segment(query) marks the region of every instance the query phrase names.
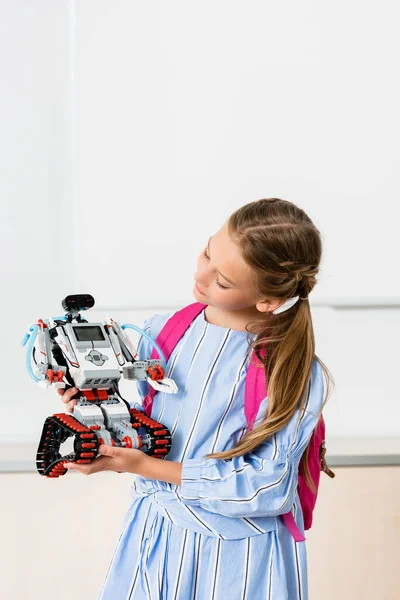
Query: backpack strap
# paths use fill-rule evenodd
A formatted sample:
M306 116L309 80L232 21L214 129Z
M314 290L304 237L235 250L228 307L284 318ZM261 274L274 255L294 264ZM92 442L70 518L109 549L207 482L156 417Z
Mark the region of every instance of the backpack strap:
M288 528L292 536L296 542L305 541L306 539L297 525L293 515L291 511L290 512L280 515Z
M262 401L267 395L267 384L263 364L253 350L250 359L250 363L246 375L245 390L244 411L249 429L252 429ZM260 351L260 355L264 357L266 351L264 347Z
M267 395L267 384L265 375L265 371L261 362L255 353L253 352L250 359L250 364L246 375L245 396L245 413L249 430L253 429L254 424L261 402ZM296 542L301 541L305 541L306 539L297 525L291 510L287 513L280 515L288 528L292 536ZM265 357L266 348L262 348L260 352L261 357Z
M167 321L159 333L157 337L156 341L164 355L166 364L173 350L192 322L208 304L196 302L181 309L173 314ZM154 397L157 392L153 387L149 386L149 391L143 400L143 407L146 414L150 417ZM150 359L156 359L160 358L158 351L153 347Z

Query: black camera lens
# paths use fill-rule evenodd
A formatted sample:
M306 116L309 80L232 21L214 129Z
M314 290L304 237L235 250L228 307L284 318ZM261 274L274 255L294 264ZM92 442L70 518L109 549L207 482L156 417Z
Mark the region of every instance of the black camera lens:
M62 300L62 306L64 310L69 311L74 310L81 311L89 309L93 307L95 303L93 296L89 294L80 294L78 295L69 295Z

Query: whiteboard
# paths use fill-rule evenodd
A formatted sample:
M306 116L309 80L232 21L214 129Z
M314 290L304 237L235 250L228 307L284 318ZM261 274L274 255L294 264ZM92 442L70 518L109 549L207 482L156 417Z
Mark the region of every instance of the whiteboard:
M239 205L264 197L279 197L296 203L309 214L323 236L324 256L315 298L378 296L399 296L399 280L394 275L398 253L399 179L400 93L397 72L400 41L396 31L400 9L393 3L383 1L377 14L376 5L353 0L332 5L310 1L277 3L256 0L247 4L238 0L206 1L199 3L181 1L143 3L126 1L89 0L77 4L76 85L78 91L79 217L77 240L80 259L80 283L86 283L108 305L115 303L115 292L104 284L104 278L112 272L118 281L120 299L144 306L151 296L153 303L178 304L192 285L196 257L208 238ZM107 222L111 238L106 247L98 235Z

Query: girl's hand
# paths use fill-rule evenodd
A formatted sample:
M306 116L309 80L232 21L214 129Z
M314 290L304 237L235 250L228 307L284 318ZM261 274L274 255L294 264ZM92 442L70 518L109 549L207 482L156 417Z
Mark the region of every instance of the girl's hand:
M142 450L104 445L100 445L99 452L102 455L94 459L91 464L63 463L67 469L79 471L83 474L88 475L101 471L108 470L119 472L128 472L137 474L142 469L145 462L148 457Z
M78 388L74 387L67 390L59 388L57 389L57 393L62 396L62 401L67 405L66 409L68 413L72 414L74 409L74 407L77 403L77 400L72 398L79 392Z

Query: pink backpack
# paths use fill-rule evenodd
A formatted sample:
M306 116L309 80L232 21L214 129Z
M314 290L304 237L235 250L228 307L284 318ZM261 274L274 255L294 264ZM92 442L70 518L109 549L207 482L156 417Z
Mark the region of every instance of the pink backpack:
M321 469L331 477L335 476L326 463L324 458L326 450L325 445L325 424L322 414L310 439L309 446L308 465L312 479L317 490L313 493L308 486L300 468L298 476L298 490L304 521L304 530L310 529L312 523L312 517L317 497ZM192 322L207 305L196 302L178 311L169 318L157 337L156 342L161 348L167 362L173 350ZM260 404L267 395L267 387L264 369L256 367L251 363L259 361L254 351L251 356L251 361L246 376L244 410L249 429L253 428ZM280 515L287 526L295 541L302 541L306 539L297 525L292 512ZM154 388L149 387L149 391L143 401L143 408L146 414L150 417L154 397L157 392ZM154 347L150 358L160 358L157 351Z

